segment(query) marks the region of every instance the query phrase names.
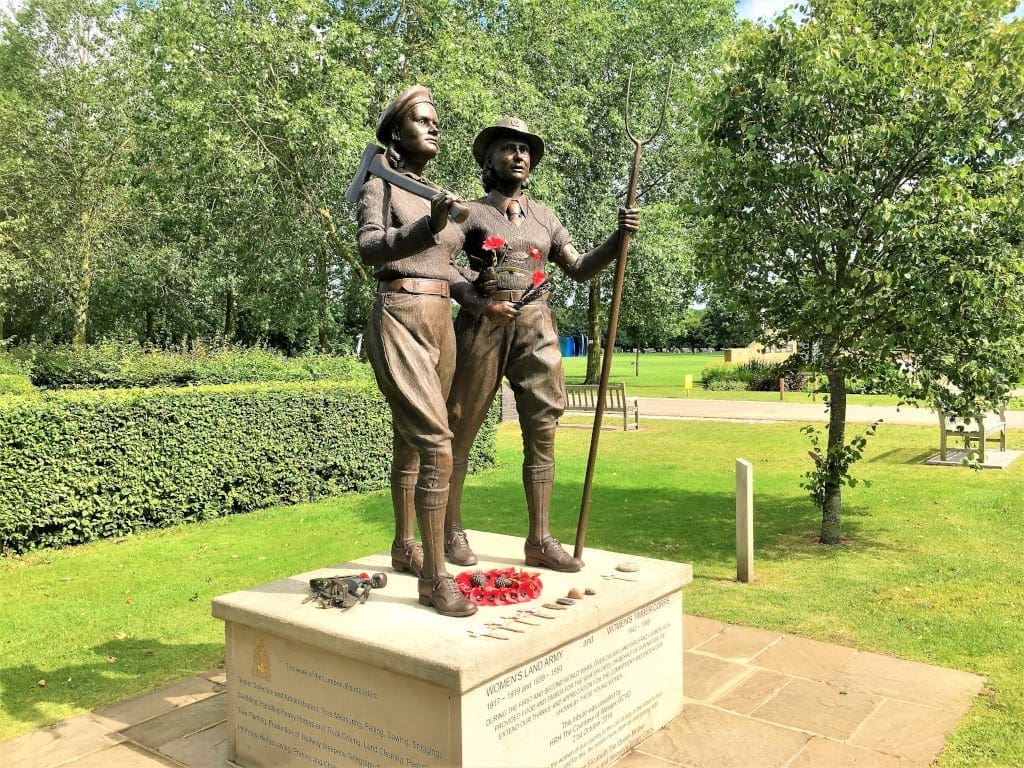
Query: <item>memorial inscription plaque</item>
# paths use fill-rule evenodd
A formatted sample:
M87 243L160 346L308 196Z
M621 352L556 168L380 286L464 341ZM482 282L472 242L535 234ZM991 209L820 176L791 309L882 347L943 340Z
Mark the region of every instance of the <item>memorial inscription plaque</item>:
M525 665L520 666L467 693L463 700L462 728L466 750L466 765L508 766L518 755L534 753L534 764L558 768L609 765L680 712L682 696L682 612L680 593L662 598Z

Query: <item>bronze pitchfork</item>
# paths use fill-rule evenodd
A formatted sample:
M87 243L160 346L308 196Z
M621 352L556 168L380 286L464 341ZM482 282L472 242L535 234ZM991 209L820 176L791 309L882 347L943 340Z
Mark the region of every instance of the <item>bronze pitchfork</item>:
M576 538L575 542L574 557L581 558L583 549L590 506L592 485L600 433L602 424L619 317L629 243L632 232L621 230L620 235L620 245L617 262L612 302L609 316L599 388ZM642 148L658 136L664 124L671 86L672 70L670 66L659 122L653 132L645 138L635 136L630 125L631 90L633 69L630 65L624 111L625 128L628 137L635 147L626 202L626 208L634 208L636 204L640 162Z

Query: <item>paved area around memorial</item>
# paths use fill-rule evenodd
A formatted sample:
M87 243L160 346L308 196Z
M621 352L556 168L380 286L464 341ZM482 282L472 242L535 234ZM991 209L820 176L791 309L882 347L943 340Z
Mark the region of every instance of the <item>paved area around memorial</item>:
M687 615L684 621L684 708L681 715L647 739L619 762L616 768L834 768L840 766L891 768L924 768L930 764L985 682L977 675ZM15 768L224 768L227 756L226 701L223 670L212 670L134 699L119 703L0 744L0 765ZM542 754L536 764L546 764Z

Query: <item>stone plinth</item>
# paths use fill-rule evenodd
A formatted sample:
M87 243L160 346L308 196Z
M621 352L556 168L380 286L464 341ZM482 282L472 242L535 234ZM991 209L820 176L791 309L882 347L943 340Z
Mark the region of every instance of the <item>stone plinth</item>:
M389 554L383 553L215 598L212 613L226 624L229 731L234 762L246 768L293 766L606 766L677 715L682 708L682 587L692 580L691 566L591 549L583 554L588 566L577 575L540 570L545 590L539 599L512 607L482 607L471 619L445 618L417 603L415 578L391 571ZM306 600L310 578L364 571L388 573L388 587L373 591L368 601L346 611L319 608ZM479 569L523 567L522 539L470 531L470 541L480 560ZM575 587L597 591L561 611L541 608ZM640 568L634 573L615 573L615 566L628 559ZM535 608L548 618L527 614L511 619L523 608ZM485 627L486 622L503 623L508 629Z

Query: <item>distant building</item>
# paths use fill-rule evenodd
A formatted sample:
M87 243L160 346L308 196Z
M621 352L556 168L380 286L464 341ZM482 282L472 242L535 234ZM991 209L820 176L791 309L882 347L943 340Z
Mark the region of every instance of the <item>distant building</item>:
M787 359L797 351L797 343L793 341L780 345L767 347L757 342L752 343L746 347L738 348L727 348L723 352L725 364L741 364L756 360L771 363L780 362Z

